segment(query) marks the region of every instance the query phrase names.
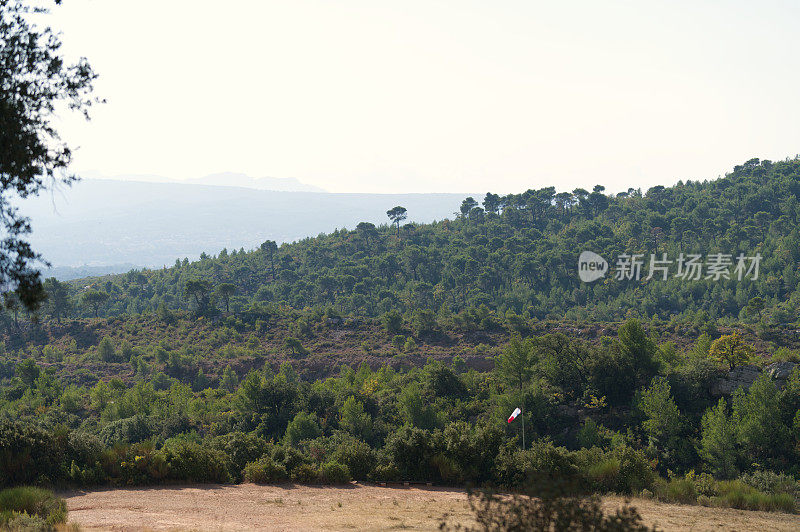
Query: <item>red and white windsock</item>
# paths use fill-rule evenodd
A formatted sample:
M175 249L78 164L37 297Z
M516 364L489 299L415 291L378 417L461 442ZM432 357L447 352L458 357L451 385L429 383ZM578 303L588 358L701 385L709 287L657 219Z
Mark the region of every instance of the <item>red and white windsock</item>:
M515 409L512 413L508 419L508 423L510 423L515 420L517 416L521 413L521 409L519 408L515 408Z

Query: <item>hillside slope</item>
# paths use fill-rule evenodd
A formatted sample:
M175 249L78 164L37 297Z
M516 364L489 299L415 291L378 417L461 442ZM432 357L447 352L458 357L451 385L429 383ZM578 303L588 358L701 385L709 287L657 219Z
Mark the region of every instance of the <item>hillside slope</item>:
M224 250L195 262L177 261L174 267L63 283L45 280L48 299L37 314L24 314L10 297L0 323L0 439L0 484L56 483L134 485L168 482L322 482L419 480L456 485L491 483L517 491L527 478L562 478L598 493L650 494L662 500L796 513L800 410L800 330L796 326L799 160L772 163L753 160L721 180L608 196L600 189L558 194L551 188L503 197L487 194L482 208L467 197L457 218L426 225L375 226L369 223L283 246L268 240L254 252ZM612 275L620 255L701 254L702 275L678 277L677 266L666 275ZM710 260L714 253L762 257L759 275ZM577 258L588 249L611 260L608 272L597 255L580 271ZM518 422L507 421L510 412L521 412L528 440L521 445Z
M174 267L75 283L72 294L76 299L88 287L106 292L111 298L99 309L100 315L154 311L159 308L196 310L210 316L226 307L239 312L251 304L274 302L293 307L330 306L345 314L378 316L388 311L454 313L482 307L536 318L618 321L627 317L754 320L772 324L790 324L795 320L800 302L798 294L800 159L773 163L755 159L738 167L726 177L710 182L690 182L609 196L599 186L592 192L556 193L554 187L507 196L487 195L482 206L465 200L458 218L429 224L407 224L401 227L363 225L357 230L342 230L274 248L269 246L250 252L225 252L193 262L176 262ZM579 279L577 259L583 250L598 253L610 263L604 278L588 283ZM618 279L617 261L634 254L642 255L640 277ZM240 228L221 214L228 209L220 197L219 212L194 229L205 230L218 223L233 234ZM677 277L681 253L687 264L691 254L697 254L701 269L696 278ZM666 281L660 269L648 280L651 255L669 261ZM384 210L369 215L363 210L349 212L350 220L381 218ZM224 297L214 296L214 288L223 283L234 284L233 292ZM286 228L298 216L276 203ZM189 297L185 290L188 281L201 281L200 291ZM310 211L324 208L309 197L304 208ZM75 307L74 315L91 316L94 309ZM714 275L712 261L731 263ZM178 221L177 239L190 239L178 229L183 222ZM344 213L349 207L342 203L336 210ZM741 254L744 268L737 270Z

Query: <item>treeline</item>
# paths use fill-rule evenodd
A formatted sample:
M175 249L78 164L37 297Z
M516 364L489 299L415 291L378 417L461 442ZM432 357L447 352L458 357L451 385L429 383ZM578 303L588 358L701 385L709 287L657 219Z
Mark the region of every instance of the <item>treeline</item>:
M375 371L363 364L358 370L344 366L340 376L311 382L300 379L288 362L275 373L267 366L240 376L229 370L217 384L197 388L161 373L127 386L116 377L85 387L64 384L53 372L28 360L15 366L13 377L3 382L0 403L0 481L6 485L35 483L106 484L146 484L174 481L210 482L249 481L343 482L349 480L413 480L459 485L471 483L518 487L532 474L554 474L601 492L644 493L672 500L794 510L800 445L800 372L796 371L781 390L765 373L747 390L741 388L730 397L715 396L713 385L726 369L749 361L751 350L735 333L712 341L707 335L683 353L669 343L657 344L637 321L631 320L597 346L558 334L513 340L498 357L493 372L468 371L458 358L451 365L435 361L403 373L385 366ZM527 446L521 449L520 418L510 425L505 419L518 405L524 411ZM735 502L746 491L750 502Z
M467 197L454 219L426 225L400 225L402 212L392 208L387 214L395 227L360 223L358 227L279 246L268 240L257 251L223 250L214 256L204 254L199 261L177 260L173 267L69 283L49 279L41 312L51 318L104 316L187 308L205 315L240 312L255 302L273 302L292 307L331 306L346 314L376 316L394 309L403 312L422 310L458 312L483 305L502 314L508 311L538 319L564 317L574 320L618 320L627 316L646 318L703 313L709 317L753 320L772 325L793 324L799 307L797 262L800 258L799 214L800 159L772 162L752 159L721 179L705 182L692 181L611 195L598 185L591 191L558 192L552 187L503 196L488 193L482 202ZM680 254L729 254L735 263L737 255L762 256L758 278L685 280L671 275L667 280L653 279L645 283L647 263L640 280L615 280L612 274L593 284L582 283L577 276L577 257L582 250L592 250L612 262L623 253L666 256L674 262ZM5 325L17 320L22 309L12 295L7 295ZM756 296L764 302L760 308L747 307Z

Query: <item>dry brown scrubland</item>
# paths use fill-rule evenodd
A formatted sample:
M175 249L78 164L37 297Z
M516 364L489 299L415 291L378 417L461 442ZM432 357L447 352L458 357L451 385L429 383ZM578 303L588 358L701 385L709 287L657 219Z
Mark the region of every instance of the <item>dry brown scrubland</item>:
M439 523L446 515L449 522L467 524L473 522L464 490L434 487L383 487L357 484L339 487L285 485L267 486L243 484L239 485L200 485L115 489L63 493L69 507L69 520L84 530L200 530L223 531L258 530L438 530ZM647 524L656 526L661 530L683 530L706 531L732 530L789 531L800 530L800 516L795 515L669 504L635 498L631 503L639 510ZM625 501L620 497L605 497L603 506L610 512Z

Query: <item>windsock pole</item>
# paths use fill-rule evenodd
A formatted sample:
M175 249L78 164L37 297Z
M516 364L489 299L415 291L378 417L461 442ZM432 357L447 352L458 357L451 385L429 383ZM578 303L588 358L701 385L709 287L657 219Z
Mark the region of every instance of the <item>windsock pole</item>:
M521 414L522 418L522 449L525 450L525 422L524 424L525 415L524 410L520 409L522 410Z

